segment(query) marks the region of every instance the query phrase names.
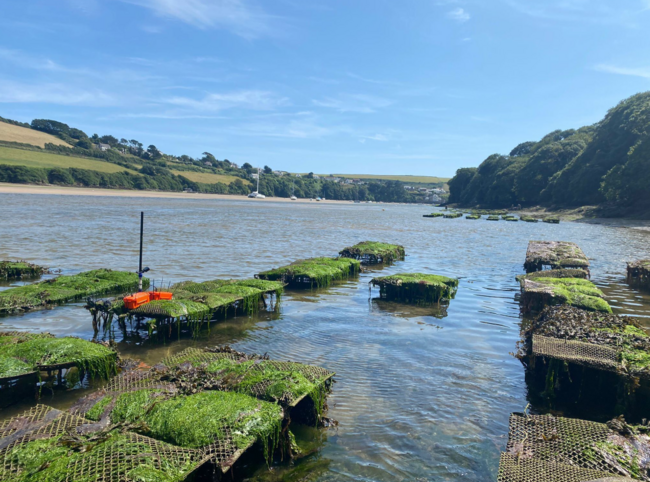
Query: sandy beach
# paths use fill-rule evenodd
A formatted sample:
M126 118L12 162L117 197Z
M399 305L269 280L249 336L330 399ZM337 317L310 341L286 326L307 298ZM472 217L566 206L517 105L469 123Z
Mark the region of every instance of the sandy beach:
M233 200L239 201L256 202L276 202L299 203L326 203L351 204L353 201L348 201L326 200L318 202L314 200L304 199L300 199L293 201L288 198L272 197L264 199L256 199L241 195L191 193L130 190L71 187L48 185L32 185L22 184L0 183L0 194L25 194L48 195L89 196L118 197L161 198L194 199Z

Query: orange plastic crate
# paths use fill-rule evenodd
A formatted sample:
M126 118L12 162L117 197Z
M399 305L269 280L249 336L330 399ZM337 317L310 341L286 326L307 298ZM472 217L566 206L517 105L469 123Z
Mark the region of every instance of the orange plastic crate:
M173 296L174 295L170 292L166 292L152 291L154 292L149 292L151 301L156 300L171 300Z
M132 295L124 297L123 299L125 306L128 310L132 310L137 308L142 305L148 303L151 299L149 293L145 292L139 292Z

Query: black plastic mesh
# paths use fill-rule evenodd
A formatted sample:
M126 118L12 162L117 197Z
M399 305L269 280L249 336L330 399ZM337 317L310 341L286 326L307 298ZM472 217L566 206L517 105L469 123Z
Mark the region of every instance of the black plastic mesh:
M604 444L609 443L616 434L605 424L576 419L572 419L549 416L527 416L513 413L510 418L509 437L506 452L501 458L498 482L520 482L573 481L577 482L590 481L607 477L619 477L623 480L628 480L625 473L612 463L600 448Z
M320 367L307 365L299 363L257 359L250 369L260 372L269 367L277 371L283 372L287 379L293 373L299 373L312 383L314 389L325 383L333 377L334 373ZM193 348L188 348L180 353L165 359L162 363L168 367L173 368L188 362L194 365L211 363L223 359L246 361L256 358L239 354L214 352ZM266 392L273 381L265 380L252 386L243 392L261 399L268 399ZM293 393L285 392L279 401L291 407L296 405L310 393L306 391L302 393ZM224 377L230 377L229 373L224 373ZM236 388L236 380L232 385Z
M65 481L70 482L82 480L89 482L128 482L134 480L141 480L134 471L141 470L144 463L153 470L159 470L169 476L167 480L183 480L207 460L208 456L204 451L184 449L133 433L119 433L115 432L92 443L87 451L78 451L69 458L65 470ZM12 451L33 441L50 439L64 435L75 434L76 429L90 423L83 418L42 405L38 405L20 415L4 421L0 425L0 479L4 480L21 474L25 467L19 463L19 458L11 456ZM73 451L60 440L54 445L59 448L68 448L68 455ZM38 470L47 470L48 467L42 467Z

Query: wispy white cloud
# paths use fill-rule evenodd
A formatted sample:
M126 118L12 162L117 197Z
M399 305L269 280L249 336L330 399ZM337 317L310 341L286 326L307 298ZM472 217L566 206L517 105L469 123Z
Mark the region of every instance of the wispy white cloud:
M150 9L158 16L172 18L201 29L220 28L229 30L247 39L253 39L273 33L271 25L274 19L258 7L252 5L246 0L120 0L124 2Z
M448 18L456 21L462 23L469 21L471 17L469 13L459 6L458 8L452 10L447 13Z
M376 141L385 142L389 140L389 139L386 135L380 134L376 134L368 136L363 136L362 139L365 140L372 140Z
M358 75L354 73L348 72L347 76L353 79L368 83L379 85L404 85L394 81L374 79L369 78Z
M340 112L367 113L372 113L379 109L390 106L393 102L387 99L363 94L345 94L335 98L330 97L319 100L313 99L313 104L317 106L334 109Z
M39 103L63 105L96 106L108 106L116 104L116 99L110 95L98 89L79 89L67 84L56 84L52 83L36 84L29 84L10 81L4 81L0 80L0 103Z
M178 107L200 111L219 111L234 108L241 108L255 110L270 110L280 106L288 104L288 98L280 97L268 91L250 90L242 90L240 91L225 93L215 93L209 94L201 99L195 99L187 97L173 97L164 100L164 103Z
M608 73L629 76L639 77L650 80L650 67L642 68L636 68L620 67L612 65L604 64L599 65L595 66L595 70Z

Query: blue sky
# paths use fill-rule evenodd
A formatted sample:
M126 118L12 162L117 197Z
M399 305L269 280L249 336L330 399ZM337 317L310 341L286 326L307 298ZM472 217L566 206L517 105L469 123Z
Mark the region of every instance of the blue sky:
M0 6L0 116L26 121L36 118L52 118L93 133L114 135L155 145L164 152L197 156L207 150L219 158L297 172L453 175L458 167L476 166L491 153L507 153L520 142L538 139L554 129L578 127L596 122L619 101L650 86L650 0L437 0L427 1L339 0L64 0L4 0Z

